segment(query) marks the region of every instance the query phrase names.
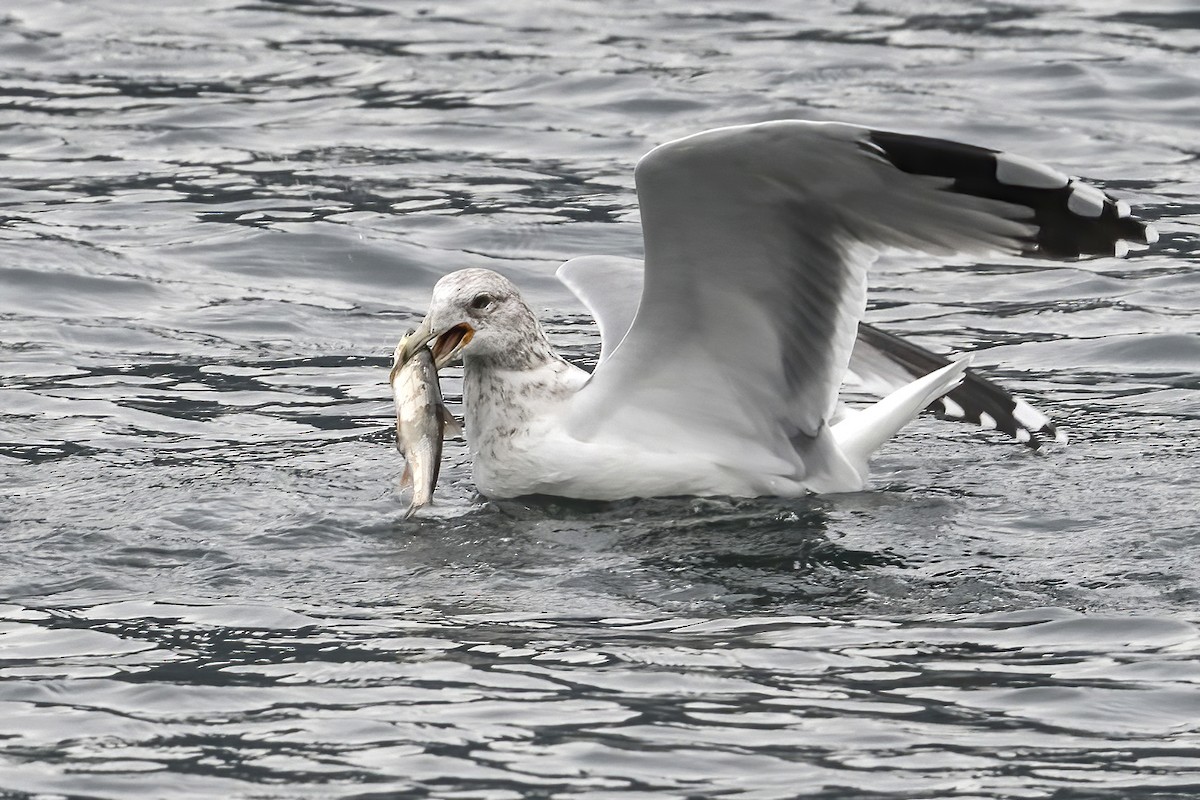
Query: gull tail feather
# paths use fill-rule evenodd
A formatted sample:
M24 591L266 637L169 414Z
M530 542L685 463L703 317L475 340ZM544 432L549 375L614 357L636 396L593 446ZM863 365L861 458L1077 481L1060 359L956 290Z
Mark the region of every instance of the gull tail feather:
M831 430L840 449L865 482L868 472L868 461L875 451L930 404L960 384L971 361L971 356L965 356L940 369L897 389L882 400L855 413L832 426Z

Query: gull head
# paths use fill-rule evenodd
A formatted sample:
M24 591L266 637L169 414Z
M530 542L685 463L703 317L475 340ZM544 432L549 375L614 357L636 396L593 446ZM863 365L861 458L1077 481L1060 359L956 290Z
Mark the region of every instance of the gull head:
M398 364L406 361L422 346L429 344L438 369L462 356L464 362L488 363L496 366L520 368L554 356L533 312L524 301L515 285L502 275L487 269L473 268L458 271L445 276L435 285L428 314L398 355Z

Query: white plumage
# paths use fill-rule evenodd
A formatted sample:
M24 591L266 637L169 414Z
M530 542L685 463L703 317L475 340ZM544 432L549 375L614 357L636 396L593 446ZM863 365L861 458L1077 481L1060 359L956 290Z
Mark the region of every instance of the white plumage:
M439 280L420 333L446 361L461 349L467 434L478 489L496 498L535 493L597 499L668 495L792 495L861 489L867 480L867 460L885 439L961 381L967 362L957 361L903 386L879 403L835 421L839 387L847 372L865 305L868 267L882 248L898 247L935 253L994 252L1065 257L1115 251L1119 239L1150 240L1142 223L1118 215L1116 200L1033 162L974 147L832 123L782 121L708 131L663 145L642 158L635 172L645 241L645 266L598 257L565 263L559 275L590 307L604 337L600 362L591 376L557 356L512 282L488 270L462 270Z

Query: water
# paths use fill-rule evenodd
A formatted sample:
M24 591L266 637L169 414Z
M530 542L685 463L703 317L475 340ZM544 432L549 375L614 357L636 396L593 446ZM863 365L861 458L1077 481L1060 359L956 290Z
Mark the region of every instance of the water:
M360 3L315 0L133 3L8 0L0 11L0 520L0 797L300 797L1191 798L1200 793L1200 531L1197 503L1200 366L1196 114L1200 20L1190 2L960 3ZM404 522L385 373L395 339L422 315L435 278L465 265L498 268L519 282L566 353L587 364L599 347L586 315L551 275L561 259L586 253L640 254L631 164L654 144L708 127L788 116L858 122L1015 149L1106 186L1156 221L1163 239L1149 254L1078 264L896 258L875 270L869 319L938 349L976 350L976 363L1047 411L1071 433L1072 445L1037 452L938 420L920 420L878 458L872 492L797 501L650 501L611 505L476 501L461 446L448 447L436 519Z

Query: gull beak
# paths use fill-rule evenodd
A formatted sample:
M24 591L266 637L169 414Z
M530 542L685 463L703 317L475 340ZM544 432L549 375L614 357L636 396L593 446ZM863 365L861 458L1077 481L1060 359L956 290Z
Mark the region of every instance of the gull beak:
M440 332L434 330L428 314L418 328L406 334L395 351L395 365L399 366L405 363L422 348L428 345L432 352L436 368L440 369L457 359L462 350L471 340L475 332L473 327L466 323L460 323Z

